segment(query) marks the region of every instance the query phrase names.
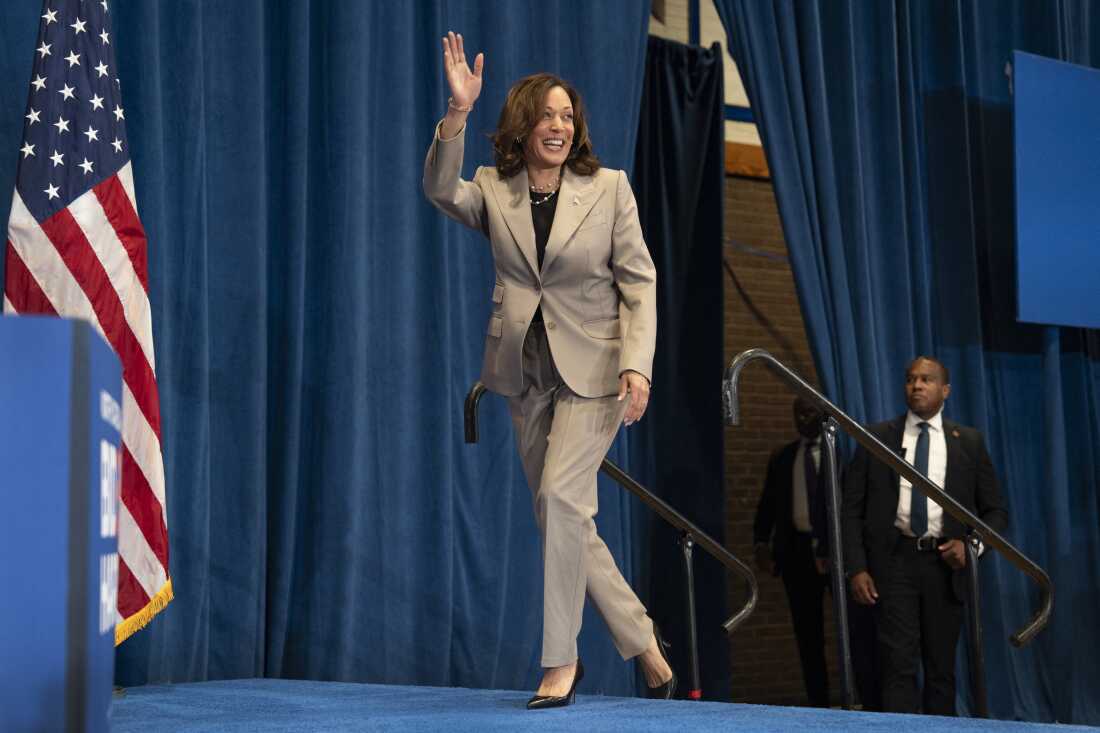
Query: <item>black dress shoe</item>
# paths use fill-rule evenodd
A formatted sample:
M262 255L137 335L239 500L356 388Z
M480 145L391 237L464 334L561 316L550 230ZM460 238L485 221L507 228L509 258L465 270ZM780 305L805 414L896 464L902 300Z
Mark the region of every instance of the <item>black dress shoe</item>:
M527 702L527 708L531 710L543 709L566 706L572 704L575 699L575 693L577 685L583 677L584 670L583 665L578 658L574 679L571 686L567 694L562 696L549 696L535 695Z
M653 630L657 645L662 657L672 672L671 678L666 682L656 687L648 687L648 691L647 695L649 699L663 699L667 700L672 699L677 687L677 678L668 655L668 649L672 647L668 642L664 640L656 623L654 621L653 626Z

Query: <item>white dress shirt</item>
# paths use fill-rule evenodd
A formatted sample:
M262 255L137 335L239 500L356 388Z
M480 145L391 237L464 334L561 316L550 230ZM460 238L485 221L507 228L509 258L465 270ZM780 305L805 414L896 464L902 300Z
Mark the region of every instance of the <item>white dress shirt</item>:
M902 442L904 457L910 464L914 464L916 444L920 431L918 424L923 421L929 424L928 433L929 437L928 478L940 487L946 489L944 485L947 463L946 441L942 421L942 409L929 420L924 420L910 411L907 413ZM899 484L899 492L895 525L906 536L914 537L910 527L911 504L913 493L911 483L902 477ZM933 501L929 499L927 513L928 521L925 536L942 537L943 517L942 508Z
M803 439L800 443L792 468L792 522L796 530L807 533L812 531L808 494L806 485L804 464L808 447L816 473L820 463L820 440L811 441ZM825 488L819 484L818 491Z

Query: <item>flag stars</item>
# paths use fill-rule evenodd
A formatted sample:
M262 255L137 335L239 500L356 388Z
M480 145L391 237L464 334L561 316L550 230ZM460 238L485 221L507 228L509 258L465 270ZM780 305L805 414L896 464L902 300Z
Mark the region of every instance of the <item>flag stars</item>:
M103 98L96 94L91 98L90 103L92 105L92 109L95 110L103 109Z
M24 159L35 155L34 151L35 145L26 142L20 150L23 154Z
M62 117L60 117L56 123L53 123L53 126L57 127L59 135L69 131L69 121Z
M48 10L45 14L41 16L46 22L47 26L52 23L57 22L57 17L56 19L57 11L55 10Z
M83 32L85 32L86 21L77 18L75 22L69 26L74 29L76 36Z
M57 92L62 95L66 101L71 99L75 99L75 95L72 93L75 91L75 87L70 87L68 84L64 84L62 89Z
M40 91L46 88L46 78L36 74L36 78L30 83L34 86L36 91Z
M59 165L64 165L64 160L63 162L64 155L60 153L56 150L54 150L53 155L50 156L50 159L53 163L54 167L57 167Z
M51 183L46 190L45 188L43 193L46 193L49 201L55 198L59 198L59 188Z
M103 45L109 45L109 36L108 32L104 29L99 35Z
M122 153L122 144L121 140L116 137L111 143L116 153Z
M97 73L99 78L105 77L108 73L108 68L106 64L101 61L98 65L94 67L94 68Z
M31 107L29 113L24 117L29 121L29 125L33 125L35 123L40 122L40 110L36 110Z
M75 53L74 51L71 51L69 56L65 57L65 60L69 63L69 67L72 68L73 66L80 65L80 55Z
M89 125L88 129L82 133L86 135L89 143L93 141L98 141L98 130L94 129Z
M108 12L108 4L107 0L101 0L101 6L103 7L104 13Z
M113 112L116 118L116 121L122 121L124 118L123 108L116 104L116 106Z
M51 55L51 50L52 44L46 44L44 41L41 46L37 50L38 53L40 53L40 57L44 59L46 56Z
M85 175L92 173L93 168L94 164L85 158L82 163L77 165L84 170Z

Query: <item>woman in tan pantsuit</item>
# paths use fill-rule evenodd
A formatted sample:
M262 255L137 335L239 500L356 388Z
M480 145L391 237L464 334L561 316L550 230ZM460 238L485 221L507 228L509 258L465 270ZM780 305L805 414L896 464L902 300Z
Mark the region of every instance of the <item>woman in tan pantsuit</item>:
M623 659L638 658L653 697L671 698L676 681L658 631L620 572L595 527L597 471L620 426L640 420L647 406L656 333L655 270L642 236L633 194L624 172L601 168L590 143L580 96L567 82L546 73L523 78L509 91L494 137L495 167L479 167L471 183L460 178L466 117L481 92L484 57L478 54L471 69L467 63L460 34L443 38L444 63L452 97L425 161L424 191L433 204L450 217L487 235L491 244L496 275L481 378L487 388L507 398L525 473L533 496L544 561L543 678L529 709L570 705L583 671L576 645L586 592L605 620Z

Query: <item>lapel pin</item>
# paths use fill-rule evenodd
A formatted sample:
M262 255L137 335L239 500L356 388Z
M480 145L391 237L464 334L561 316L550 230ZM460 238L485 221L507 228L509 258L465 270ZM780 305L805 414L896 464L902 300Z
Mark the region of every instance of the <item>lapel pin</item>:
M579 204L579 195L575 194L574 195L571 204L575 206Z
M956 429L955 428L952 432L952 436L956 438L960 438L960 432Z

